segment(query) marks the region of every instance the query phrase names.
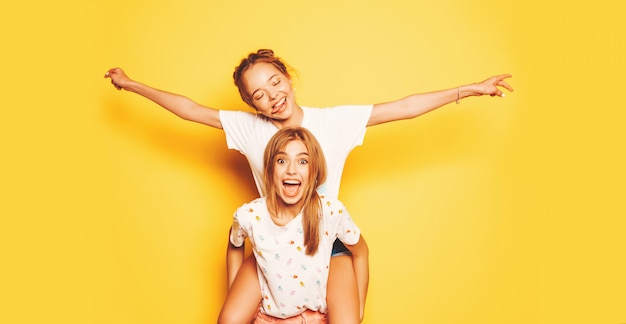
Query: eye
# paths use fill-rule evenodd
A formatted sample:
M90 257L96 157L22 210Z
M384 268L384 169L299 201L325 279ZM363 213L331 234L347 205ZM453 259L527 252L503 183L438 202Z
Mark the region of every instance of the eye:
M299 164L304 164L304 165L308 164L308 160L306 159L301 159L300 161L299 159Z
M253 97L254 100L257 101L262 99L263 97L263 93L261 93Z
M272 84L274 86L275 86L281 83L281 80L279 79L277 79L273 81Z
M276 161L277 164L284 164L285 162L286 161L282 158L278 158Z

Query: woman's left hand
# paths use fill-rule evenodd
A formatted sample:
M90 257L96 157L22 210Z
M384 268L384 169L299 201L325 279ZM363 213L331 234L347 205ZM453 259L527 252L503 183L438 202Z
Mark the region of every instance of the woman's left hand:
M515 90L504 80L513 76L510 74L501 74L503 75L494 76L487 79L479 83L474 84L476 93L473 95L479 96L483 95L498 96L502 97L504 94L500 88L504 88L511 92Z

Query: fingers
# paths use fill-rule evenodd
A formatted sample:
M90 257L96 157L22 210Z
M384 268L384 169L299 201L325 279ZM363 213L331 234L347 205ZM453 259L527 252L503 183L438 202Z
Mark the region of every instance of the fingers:
M109 70L105 73L104 78L111 78L111 83L117 90L121 90L122 88L123 87L114 82L113 75L117 73L119 69L118 68L114 68Z
M490 94L491 97L495 97L496 96L500 97L504 97L505 95L502 91L497 88L494 89L496 90L491 93Z
M505 81L501 80L502 81L499 81L497 85L503 87L508 90L512 92L515 90Z
M110 77L115 74L120 74L119 72L122 72L121 74L123 74L123 72L120 68L114 68L110 69L105 73L104 78L106 78Z
M122 88L121 86L117 84L112 80L111 83L117 90L121 90Z
M494 87L495 85L495 92L492 93L491 96L496 96L503 97L506 95L497 87L502 87L508 90L509 91L513 92L515 90L504 80L513 76L510 74L502 74L491 78L496 80L493 84Z
M510 74L504 74L500 75L496 76L496 77L499 81L512 77L512 75Z
M104 78L108 78L109 77L117 71L115 71L116 69L114 68L112 69L110 69L105 73Z

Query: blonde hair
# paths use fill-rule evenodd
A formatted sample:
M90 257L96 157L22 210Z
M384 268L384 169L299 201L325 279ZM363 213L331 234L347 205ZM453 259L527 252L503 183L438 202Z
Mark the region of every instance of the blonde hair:
M300 140L308 150L309 158L309 185L304 190L303 200L304 200L302 212L303 218L304 243L307 255L314 255L317 251L320 240L320 218L322 214L322 209L320 197L316 189L321 184L326 180L327 170L325 158L319 143L309 130L301 127L294 128L285 128L278 131L270 140L264 152L264 185L267 198L268 209L275 212L278 207L278 201L280 198L273 180L275 165L275 160L278 153L284 150L287 144L293 141Z

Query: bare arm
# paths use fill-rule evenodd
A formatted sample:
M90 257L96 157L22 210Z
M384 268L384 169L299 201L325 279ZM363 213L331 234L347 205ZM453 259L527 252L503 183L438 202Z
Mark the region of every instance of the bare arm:
M184 96L160 90L130 79L121 68L112 68L103 77L111 79L111 83L119 90L123 89L132 92L136 93L154 102L183 119L200 123L220 129L222 128L219 116L219 110L203 106Z
M501 87L513 92L513 88L504 80L511 77L510 73L491 77L481 82L461 86L454 88L432 92L411 95L398 100L385 103L375 104L368 122L367 126L372 126L393 121L414 118L452 102L471 96L478 96L487 95L504 97Z
M359 241L353 245L345 245L352 254L352 260L358 287L360 310L360 319L362 322L364 315L364 311L367 294L369 283L369 252L367 244L362 236L360 236Z
M241 247L237 247L232 244L229 239L226 256L227 273L228 285L229 290L231 288L237 274L243 263L245 255L245 242Z
M252 254L242 262L244 247L236 248L229 243L229 252L241 253L239 258L237 258L233 267L229 266L228 273L229 287L227 296L218 319L218 323L251 323L254 318L262 299L259 281L257 273L255 260ZM235 251L238 249L242 251ZM232 252L231 247L234 249Z

